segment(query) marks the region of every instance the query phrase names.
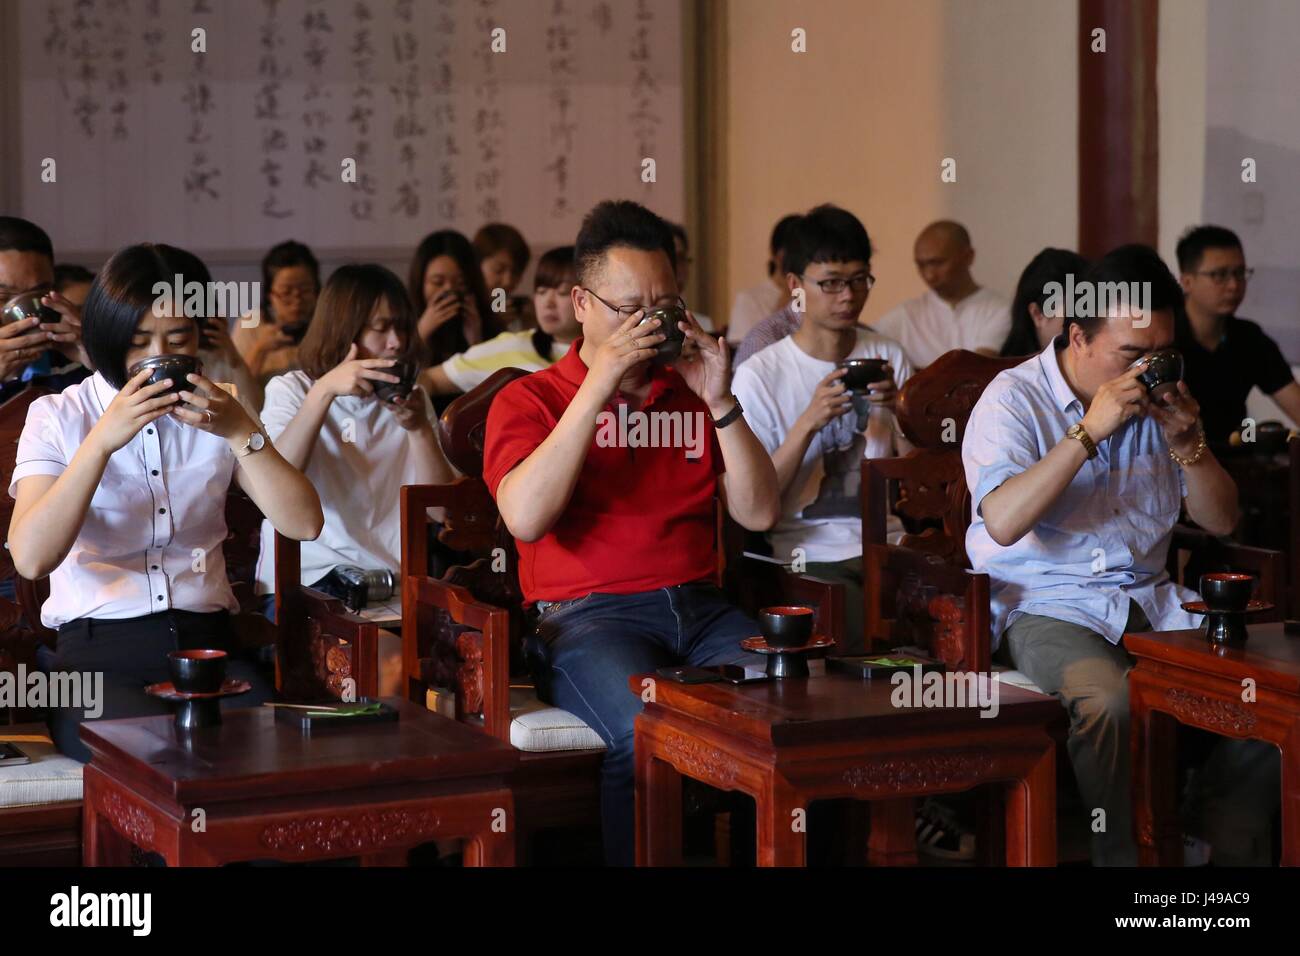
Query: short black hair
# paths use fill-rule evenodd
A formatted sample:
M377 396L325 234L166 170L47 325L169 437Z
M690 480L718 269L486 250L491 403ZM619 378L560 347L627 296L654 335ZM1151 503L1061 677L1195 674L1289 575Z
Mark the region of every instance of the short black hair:
M780 219L774 227L770 237L769 248L771 255L775 255L786 248L791 234L794 227L803 216L796 214L789 214Z
M55 291L62 292L71 285L86 283L93 283L95 275L91 270L78 264L61 263L55 265L53 287Z
M1127 244L1112 250L1092 265L1085 274L1084 280L1098 289L1104 284L1150 283L1151 293L1150 310L1154 311L1170 309L1177 323L1184 306L1184 298L1181 287L1156 250L1144 244ZM1098 307L1091 316L1079 316L1067 313L1064 329L1068 335L1070 324L1079 325L1088 341L1094 337L1108 317ZM1094 301L1098 301L1100 296L1094 295Z
M158 297L154 290L156 284L162 283L171 288L179 274L182 287L192 282L202 283L206 288L212 277L205 264L192 253L169 245L144 243L126 247L112 256L95 279L82 310L82 333L84 346L93 366L115 388L122 388L126 382L125 358L140 320L151 308ZM190 317L198 326L207 316L196 315Z
M1200 266L1205 251L1212 248L1234 248L1242 252L1243 247L1237 234L1231 230L1217 225L1202 225L1189 228L1179 240L1176 247L1176 256L1181 274L1191 274Z
M813 209L799 219L791 229L784 255L785 272L801 275L810 263L863 261L869 264L873 250L867 231L859 219L848 211L830 204L823 204Z
M25 219L11 216L0 216L0 251L34 252L44 255L53 263L54 256L52 243L48 234L37 225Z
M613 248L622 247L649 252L663 250L675 272L676 254L672 230L666 221L641 204L627 200L607 200L599 203L584 217L575 244L575 255L579 284L591 285L603 267L607 253Z
M320 269L318 261L308 246L295 240L287 240L276 245L267 252L261 263L261 305L264 314L271 315L270 302L270 291L276 273L283 269L298 266L305 266L311 273L318 295L321 289Z

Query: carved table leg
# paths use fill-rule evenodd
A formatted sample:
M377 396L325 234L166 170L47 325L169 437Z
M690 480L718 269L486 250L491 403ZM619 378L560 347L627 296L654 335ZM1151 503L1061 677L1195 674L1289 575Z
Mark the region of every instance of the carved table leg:
M480 802L488 819L483 827L466 837L463 850L464 867L514 867L516 863L516 834L517 818L514 811L513 796L509 790L501 790L483 795Z
M655 742L651 733L642 734L643 715L637 718L635 754L636 824L636 860L638 866L680 866L682 862L682 777L673 766L654 755Z
M912 797L873 801L870 805L870 833L868 847L868 866L913 866L918 864L916 829L915 801Z
M1048 740L1040 757L1021 780L1006 785L1006 866L1055 866L1057 862L1055 792L1055 742Z
M128 867L131 862L131 843L118 833L107 818L99 812L101 796L111 788L99 771L87 766L83 778L83 813L82 817L83 837L82 855L83 867Z
M1145 687L1130 673L1131 771L1134 826L1140 866L1176 866L1181 864L1181 838L1176 809L1176 726L1172 716L1150 709L1145 698Z
M804 828L796 829L796 811L803 810L802 819L806 822L808 801L780 777L770 777L766 785L756 797L757 827L757 865L765 867L803 867L806 863L806 832Z
M1282 767L1282 842L1281 864L1285 866L1300 866L1300 722L1297 723L1288 741L1281 749Z

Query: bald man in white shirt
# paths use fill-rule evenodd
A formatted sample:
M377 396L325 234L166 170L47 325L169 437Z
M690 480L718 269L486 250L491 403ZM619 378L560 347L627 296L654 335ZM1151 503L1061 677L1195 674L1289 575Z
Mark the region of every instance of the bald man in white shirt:
M1010 304L999 295L978 285L970 274L975 254L968 231L959 223L945 220L932 223L923 229L915 242L914 253L917 270L929 288L921 297L905 301L871 325L875 330L900 343L914 368L923 369L949 350L964 349L996 356L1011 329Z

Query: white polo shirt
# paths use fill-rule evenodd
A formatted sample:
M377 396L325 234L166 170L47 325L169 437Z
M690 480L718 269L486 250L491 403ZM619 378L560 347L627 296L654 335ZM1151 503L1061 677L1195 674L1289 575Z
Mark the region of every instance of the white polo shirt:
M874 322L872 326L877 332L900 343L915 369L925 368L946 352L957 349L977 350L981 348L999 352L1011 328L1010 304L998 294L981 287L974 293L959 302L955 309L930 289L918 298L905 301Z
M227 535L224 504L237 461L226 440L184 424L168 415L146 426L110 458L71 551L50 576L50 596L41 608L41 622L52 629L81 618L127 619L173 609L197 612L239 609L227 579L222 547ZM31 404L19 443L9 494L16 498L18 481L28 476L60 475L118 392L98 373L56 395L41 396Z
M301 543L301 584L313 585L337 565L351 565L367 570L386 568L399 575L401 549L400 486L427 481L425 466L411 442L411 433L401 427L395 415L376 397L341 396L332 400L304 473L318 491L325 519L319 538ZM268 381L262 419L267 434L274 442L297 414L313 382L305 372L293 371ZM274 591L274 529L264 521L256 577L258 594ZM427 394L420 390L429 419L437 421Z

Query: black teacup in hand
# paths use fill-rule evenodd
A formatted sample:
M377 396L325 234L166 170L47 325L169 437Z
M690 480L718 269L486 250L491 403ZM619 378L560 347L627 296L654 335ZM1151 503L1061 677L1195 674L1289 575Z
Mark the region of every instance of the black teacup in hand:
M128 380L147 368L151 370L151 374L142 387L156 384L166 379L171 379L173 385L162 394L178 394L182 390L193 391L195 387L188 379L188 374L200 372L201 364L195 356L180 354L162 354L145 359L131 366L127 372Z
M885 371L887 360L878 358L850 358L839 363L838 367L846 370L841 379L847 389L852 392L867 392L871 383L881 381L887 378Z
M761 609L758 614L759 629L769 647L778 648L791 648L802 647L811 642L813 622L813 609L805 606L774 606Z
M401 381L397 383L374 381L374 393L381 401L392 402L404 398L410 394L414 387L417 374L417 368L414 362L407 360L399 360L389 367L375 369L380 372L398 377Z
M46 295L48 290L32 290L15 295L7 301L0 312L0 324L18 322L31 317L37 317L43 323L58 323L61 319L61 315L51 307L42 304L41 299Z
M656 364L669 365L680 356L685 342L685 332L679 328L678 322L688 322L685 310L678 306L667 306L648 310L638 324L643 324L653 319L659 319L661 324L657 331L667 337L656 346L656 354L653 359Z
M215 693L221 690L226 675L227 651L211 649L174 650L168 653L170 671L174 688L181 693Z
M1147 390L1150 399L1163 405L1171 395L1176 392L1183 373L1183 359L1180 353L1173 349L1165 349L1152 353L1145 357L1146 367L1137 377Z

